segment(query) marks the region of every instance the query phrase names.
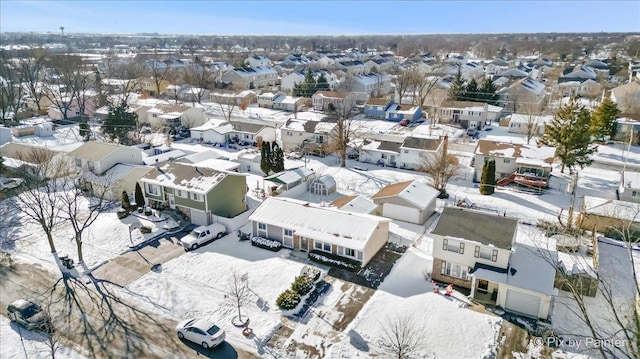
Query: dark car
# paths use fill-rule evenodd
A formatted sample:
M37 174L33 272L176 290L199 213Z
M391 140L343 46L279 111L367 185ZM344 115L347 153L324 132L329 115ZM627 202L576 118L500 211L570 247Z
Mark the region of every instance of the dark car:
M18 299L10 304L7 309L9 319L25 327L26 329L31 330L37 329L45 331L49 328L49 321L47 316L38 305L30 301L23 299Z

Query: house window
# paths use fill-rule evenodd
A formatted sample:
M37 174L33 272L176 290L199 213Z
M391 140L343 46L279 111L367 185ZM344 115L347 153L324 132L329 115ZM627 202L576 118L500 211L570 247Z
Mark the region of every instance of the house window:
M92 161L87 161L87 166L89 170L93 171L95 167L94 166L94 162Z
M509 163L512 161L509 159L503 159L503 162L505 163Z
M409 150L404 150L404 153L407 154L409 153Z
M77 159L76 157L75 162L76 167L82 167L82 160L78 158Z
M493 261L494 262L498 261L497 260L498 251L497 249L485 248L481 248L480 246L476 246L475 248L474 255L476 258L481 258Z
M463 254L464 252L464 243L462 242L457 241L448 239L443 239L443 250L445 250L460 253L458 254Z
M187 197L187 192L183 190L177 189L176 192L177 197L183 198L187 198L188 196Z
M387 157L387 155L385 154L381 154L381 158L384 159L388 158Z
M637 196L637 191L632 191L632 196L635 197Z
M314 243L314 247L315 249L331 253L331 244L329 243L319 241L315 241Z
M486 280L479 280L478 283L478 290L486 293L488 290L488 281Z
M200 194L194 193L192 191L191 195L191 199L198 202L203 202L204 200L204 196Z
M293 235L293 230L289 229L284 229L284 236L288 237L292 237Z
M259 223L257 224L258 230L258 236L262 237L267 238L267 224L263 223Z
M148 194L155 195L159 195L159 187L148 183L146 185L146 190Z
M292 136L293 135L292 132L288 131L286 133L287 136Z
M468 280L468 272L469 268L468 266L455 263L447 262L442 262L441 267L441 274L444 275L457 278L464 280Z

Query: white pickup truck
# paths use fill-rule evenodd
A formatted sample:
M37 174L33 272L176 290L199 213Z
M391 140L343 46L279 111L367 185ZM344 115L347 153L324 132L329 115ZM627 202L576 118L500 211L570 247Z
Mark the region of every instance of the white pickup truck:
M201 226L197 227L191 232L180 240L181 243L185 249L195 249L199 246L211 240L220 238L226 234L226 227L222 224L217 223L207 226Z

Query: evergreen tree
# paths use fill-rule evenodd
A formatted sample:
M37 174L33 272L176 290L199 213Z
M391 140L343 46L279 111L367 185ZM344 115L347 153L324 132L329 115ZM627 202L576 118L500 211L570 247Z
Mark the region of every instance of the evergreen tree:
M481 176L480 193L484 195L490 195L494 193L496 185L495 170L495 160L492 158L484 163Z
M484 80L479 91L481 96L478 97L478 100L482 102L486 102L491 105L498 105L499 95L496 93L497 89L493 83L491 79L488 78Z
M129 106L126 101L122 100L118 105L109 104L109 112L103 122L102 127L103 134L112 141L121 143L125 143L129 142L128 135L131 130L135 128L137 119L137 114L130 110Z
M465 92L464 80L463 80L460 67L459 66L454 80L449 89L448 95L448 99L458 101L462 100Z
M316 82L311 71L312 70L308 70L303 81L303 86L302 84L303 92L303 96L306 97L311 97L316 91Z
M89 140L91 136L91 131L87 121L85 117L84 119L84 116L79 124L79 134L85 142Z
M590 111L576 101L576 98L572 98L569 103L561 107L554 116L551 122L545 125L543 135L538 138L538 144L556 147L556 156L562 162L561 171L563 174L566 165L572 173L575 166L583 167L589 165L593 162L590 157L596 150L596 146L592 144L592 140L590 128L591 120L591 115Z
M0 157L0 174L3 174L5 171L4 159L1 154Z
M620 112L615 103L607 96L597 108L592 115L591 130L593 135L600 141L604 141L605 137L613 138L616 131L616 117Z
M329 83L328 82L323 72L318 78L317 82L316 83L316 91L326 91L330 89Z
M121 204L122 208L123 208L129 212L131 212L132 208L129 198L128 194L125 189L124 191L123 189L121 200Z
M477 83L475 79L473 79L465 86L465 91L463 95L463 99L466 101L475 101L479 99L481 94L479 92L480 90Z
M106 106L108 102L107 97L107 96L102 85L102 80L100 72L97 70L94 72L95 76L95 88L97 92L98 96L98 107Z
M271 170L276 173L284 171L285 167L284 166L284 155L282 150L276 142L273 142L273 145L271 153Z
M261 151L261 161L260 165L261 171L267 175L270 173L271 167L271 143L267 141L262 142Z
M135 198L136 206L138 207L142 207L145 205L145 201L143 193L140 185L139 182L136 182L134 198Z

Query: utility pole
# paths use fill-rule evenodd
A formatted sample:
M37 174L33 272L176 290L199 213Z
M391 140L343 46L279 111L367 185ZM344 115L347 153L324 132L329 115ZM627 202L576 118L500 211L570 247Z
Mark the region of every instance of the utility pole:
M573 224L573 219L574 207L576 198L579 172L576 171L576 173L573 181L572 192L570 207L569 206L567 221L566 225L566 229L570 230L572 228Z

